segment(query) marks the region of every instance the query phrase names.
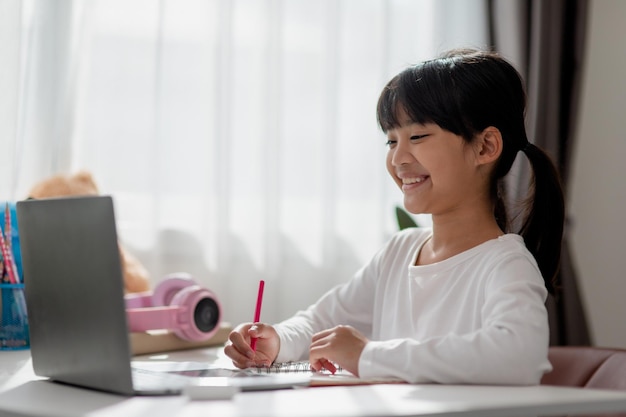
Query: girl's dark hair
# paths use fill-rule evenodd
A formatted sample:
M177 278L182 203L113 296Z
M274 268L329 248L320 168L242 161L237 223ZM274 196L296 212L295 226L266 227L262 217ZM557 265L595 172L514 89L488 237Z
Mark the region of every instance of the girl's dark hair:
M501 132L503 143L502 153L495 167L490 187L494 205L494 214L501 229L508 233L511 228L503 196L504 186L503 178L509 171L519 151L525 152L533 171L519 233L536 260L549 292L554 293L559 264L564 220L564 198L558 174L554 164L545 152L528 141L524 124L526 97L521 77L511 64L495 53L476 50L452 50L436 59L408 68L393 78L384 88L377 105L378 122L384 132L400 126L401 122L398 118L398 107L402 107L414 123L434 123L446 130L461 136L469 143L479 133L491 125Z

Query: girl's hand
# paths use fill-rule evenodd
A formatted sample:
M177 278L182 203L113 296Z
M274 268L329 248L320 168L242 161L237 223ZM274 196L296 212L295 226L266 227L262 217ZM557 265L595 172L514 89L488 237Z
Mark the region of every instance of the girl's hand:
M278 355L280 344L279 336L271 325L260 323L245 323L236 327L229 335L229 340L224 349L225 354L232 359L233 364L238 368L259 367L270 366ZM250 345L252 338L257 338L256 347L256 351L252 350Z
M355 375L358 376L358 364L361 353L368 341L363 335L351 326L341 326L322 331L313 335L309 359L312 368L317 371L326 369L334 373L334 366L328 362L333 362Z

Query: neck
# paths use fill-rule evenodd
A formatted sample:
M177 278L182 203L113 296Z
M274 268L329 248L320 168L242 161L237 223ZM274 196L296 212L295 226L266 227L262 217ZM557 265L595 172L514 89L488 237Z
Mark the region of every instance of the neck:
M498 225L493 214L493 207L478 209L474 208L461 213L433 214L433 236L424 246L418 258L418 264L427 264L441 261L465 251L504 234Z

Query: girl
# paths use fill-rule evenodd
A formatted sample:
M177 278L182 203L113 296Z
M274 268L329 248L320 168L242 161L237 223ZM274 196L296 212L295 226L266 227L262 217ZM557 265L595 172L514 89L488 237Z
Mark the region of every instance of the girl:
M547 359L549 336L547 314L544 304L548 291L552 292L559 260L564 217L564 199L555 167L545 153L527 140L524 124L525 94L519 74L510 64L494 53L471 50L457 50L405 70L392 79L383 90L377 106L378 122L388 138L387 170L404 195L404 205L411 213L431 213L433 228L411 228L397 233L350 281L327 292L315 305L276 325L249 323L238 326L230 335L225 351L237 367L261 366L308 357L313 370L334 370L334 363L363 378L397 377L412 383L536 384L551 366ZM503 181L519 151L527 156L534 173L519 234L511 233L503 196ZM256 352L250 348L251 338L257 338Z

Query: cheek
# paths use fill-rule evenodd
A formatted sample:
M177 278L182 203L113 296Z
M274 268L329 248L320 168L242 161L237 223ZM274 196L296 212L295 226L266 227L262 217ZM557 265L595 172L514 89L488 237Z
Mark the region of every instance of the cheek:
M392 160L393 156L391 151L390 150L387 154L386 159L386 167L388 172L392 177L395 181L395 170L392 164Z

